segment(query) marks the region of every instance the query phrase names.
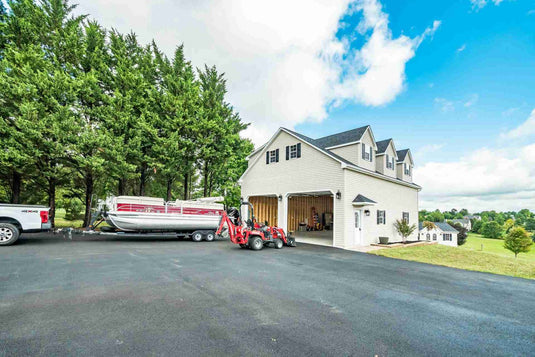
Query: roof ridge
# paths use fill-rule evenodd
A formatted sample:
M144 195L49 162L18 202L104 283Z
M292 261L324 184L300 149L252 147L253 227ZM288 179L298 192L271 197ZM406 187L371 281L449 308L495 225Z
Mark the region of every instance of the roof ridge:
M363 126L351 129L336 133L324 136L317 139L314 140L317 140L324 139L330 137L336 136L358 130L364 129L370 127L370 125L366 125L364 126Z

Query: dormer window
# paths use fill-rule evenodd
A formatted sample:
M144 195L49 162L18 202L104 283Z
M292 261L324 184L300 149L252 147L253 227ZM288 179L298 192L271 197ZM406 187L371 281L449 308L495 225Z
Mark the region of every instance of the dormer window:
M386 156L386 167L389 169L394 170L394 157L390 157L387 153Z
M363 142L362 144L362 159L372 162L373 151L373 147L370 146L369 151L366 150L366 146Z
M411 166L406 163L404 163L404 169L405 175L410 176L411 176Z

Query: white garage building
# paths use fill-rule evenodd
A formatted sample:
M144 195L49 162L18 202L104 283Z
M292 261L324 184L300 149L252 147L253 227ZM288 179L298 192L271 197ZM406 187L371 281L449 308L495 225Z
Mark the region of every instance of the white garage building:
M345 248L364 246L377 242L379 237L389 237L391 241L401 241L394 227L396 219L406 219L411 224L418 224L418 194L420 187L412 182L413 160L409 149L397 151L392 139L376 142L370 126L366 126L337 134L314 139L281 127L267 143L248 156L249 166L240 179L243 198L255 206L255 215L258 221L276 225L293 232L297 239L319 244ZM409 240L419 239L417 229Z

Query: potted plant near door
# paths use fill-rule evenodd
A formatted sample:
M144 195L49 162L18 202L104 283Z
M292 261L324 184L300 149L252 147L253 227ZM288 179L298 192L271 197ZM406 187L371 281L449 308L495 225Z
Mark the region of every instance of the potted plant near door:
M390 237L379 237L379 243L382 244L388 244L389 238Z

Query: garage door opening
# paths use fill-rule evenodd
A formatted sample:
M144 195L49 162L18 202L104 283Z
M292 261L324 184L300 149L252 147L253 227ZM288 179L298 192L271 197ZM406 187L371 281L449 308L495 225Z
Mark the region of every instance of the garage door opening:
M287 217L288 227L288 231L293 232L297 242L328 246L333 246L334 213L333 206L333 195L329 192L317 192L313 193L298 193L289 195L288 200L288 213Z
M253 205L254 213L258 223L266 223L271 226L278 226L278 200L275 194L272 196L252 196L247 199Z

